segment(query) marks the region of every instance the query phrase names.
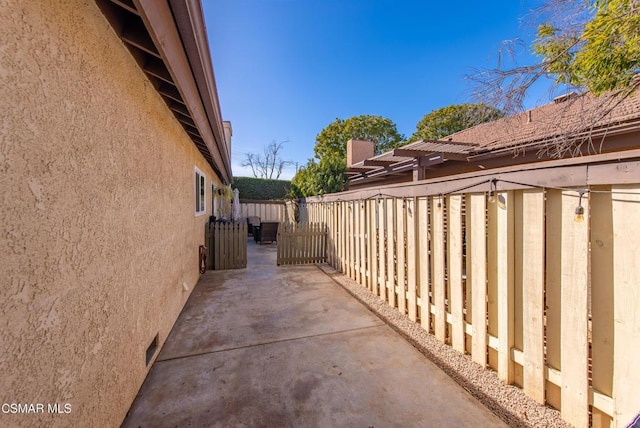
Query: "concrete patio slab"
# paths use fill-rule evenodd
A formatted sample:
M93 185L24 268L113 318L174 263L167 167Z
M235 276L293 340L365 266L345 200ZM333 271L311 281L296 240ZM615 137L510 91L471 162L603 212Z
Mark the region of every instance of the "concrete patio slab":
M505 426L500 420L315 266L275 267L275 247L260 247L249 243L249 266L246 270L207 272L198 284L138 395L123 426L127 427L150 426L328 426Z

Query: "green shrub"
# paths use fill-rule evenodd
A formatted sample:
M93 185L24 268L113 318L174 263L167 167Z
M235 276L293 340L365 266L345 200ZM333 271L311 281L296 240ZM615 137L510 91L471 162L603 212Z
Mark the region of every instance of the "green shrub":
M245 200L279 200L286 199L287 194L290 192L291 182L286 180L282 180L264 179L248 177L234 177L233 180L232 188L239 190L240 199Z

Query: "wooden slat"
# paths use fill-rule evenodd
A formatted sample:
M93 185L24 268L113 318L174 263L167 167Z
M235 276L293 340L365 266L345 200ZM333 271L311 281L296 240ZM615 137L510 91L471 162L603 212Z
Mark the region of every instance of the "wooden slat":
M421 302L420 311L420 321L422 328L428 332L430 328L429 289L429 243L430 241L428 231L428 198L418 198L417 212L418 220L418 232L417 232L419 259L418 267L420 298Z
M576 192L563 192L562 198L561 271L561 365L562 369L561 412L562 418L577 427L587 427L589 422L588 407L588 379L587 375L588 351L588 243L588 221L578 222L574 221L575 210L578 203ZM588 209L586 201L582 201L585 212L585 219L588 219Z
M378 262L379 258L378 253L378 243L377 234L378 230L376 226L377 220L376 216L377 200L368 200L369 218L368 232L369 236L368 249L369 249L368 256L369 254L368 262L370 267L369 271L370 289L374 295L379 295L378 286Z
M486 246L486 225L485 221L486 201L486 194L471 194L467 218L467 225L470 244L467 248L467 258L471 260L471 268L467 280L472 292L472 303L473 307L472 316L473 333L472 342L472 359L483 367L487 365L487 286L486 281L487 277L486 266L487 257Z
M513 314L514 306L514 263L513 238L514 234L513 203L513 192L499 192L497 196L496 225L496 252L494 256L496 260L498 307L498 337L499 341L498 358L498 375L500 379L508 383L512 383L514 378L514 367L511 357L511 350L514 340Z
M524 191L522 195L522 220L523 228L522 257L524 261L522 265L523 305L523 343L524 361L523 368L524 392L543 405L545 401L544 350L544 226L544 193L541 189L535 191Z
M386 221L386 238L387 260L387 301L390 307L395 307L395 272L396 266L395 257L396 251L394 239L396 226L395 221L395 200L390 198L385 200L386 206L386 212L387 216Z
M556 239L546 239L546 275L545 279L546 285L545 297L546 319L546 364L552 370L560 372L561 368L561 342L560 338L561 312L561 240L557 238L562 234L562 200L561 192L556 190L548 190L546 197L546 217L545 221L547 237L556 237ZM547 403L559 409L561 406L560 387L547 381L545 394Z
M378 296L384 301L386 297L387 280L386 279L386 267L387 261L385 249L385 236L386 230L385 226L386 216L386 204L384 199L376 200L376 202L378 209L377 215L378 229L378 250L379 272L379 279Z
M431 240L431 263L433 275L433 301L435 308L435 312L434 329L436 338L444 344L446 336L445 290L445 259L444 236L444 218L442 206L444 202L440 196L431 196L432 235Z
M498 337L498 292L497 283L498 279L497 258L495 256L497 253L497 223L498 205L495 201L495 194L494 200L488 199L489 203L487 207L487 332L489 336ZM497 348L488 347L488 365L492 368L497 371L498 365L498 357Z
M365 287L367 287L367 275L366 256L367 258L366 249L366 237L365 233L366 225L365 223L366 219L365 213L366 207L364 201L358 203L359 209L358 213L359 215L358 224L359 228L358 233L359 237L359 241L358 245L360 249L359 252L359 283Z
M407 199L407 220L406 231L407 253L407 314L410 320L417 321L417 266L418 248L419 243L416 241L417 233L417 198Z
M354 248L353 246L354 252L353 251L354 260L354 269L353 278L358 284L362 285L361 276L361 256L360 233L360 210L360 201L355 201L353 205L353 217L354 221L352 225L353 226Z
M462 226L461 219L462 195L452 195L447 198L448 224L447 230L448 234L447 244L448 250L448 279L450 292L449 297L449 307L452 317L452 332L451 342L454 349L462 353L465 353L465 339L463 313L462 267Z
M637 247L640 240L640 228L638 224L640 217L640 187L636 184L615 186L611 187L614 194L612 200L614 251L613 279L614 299L614 377L613 384L614 410L614 426L623 427L631 423L634 416L640 412L640 403L638 399L638 385L640 385L640 372L637 355L640 348L640 317L637 312L640 307L640 252ZM625 192L619 194L614 192Z
M397 227L396 232L396 268L397 282L396 280L397 300L397 306L400 313L406 315L406 257L405 234L406 215L407 213L405 199L399 197L396 201L396 223Z

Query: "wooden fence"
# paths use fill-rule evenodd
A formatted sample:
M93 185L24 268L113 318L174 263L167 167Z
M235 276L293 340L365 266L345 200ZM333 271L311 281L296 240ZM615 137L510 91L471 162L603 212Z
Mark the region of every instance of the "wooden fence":
M322 263L326 262L327 227L323 224L317 223L304 224L286 223L280 223L277 238L277 265L302 264Z
M290 214L287 206L287 202L283 201L241 201L240 206L240 219L244 220L248 217L255 216L260 217L261 221L270 222L285 222L289 221Z
M640 366L637 362L640 339L640 185L632 184L589 186L587 194L574 190L552 190L531 186L514 190L500 190L488 183L468 193L443 195L423 186L424 196L400 197L377 196L369 199L309 201L301 206L311 221L323 222L328 226L327 261L457 351L470 354L476 363L496 370L500 379L520 387L535 400L559 408L564 419L575 426L627 426L640 411Z
M207 268L215 270L247 268L247 225L245 221L240 223L214 223L208 226L208 234L207 239L209 251L207 263Z

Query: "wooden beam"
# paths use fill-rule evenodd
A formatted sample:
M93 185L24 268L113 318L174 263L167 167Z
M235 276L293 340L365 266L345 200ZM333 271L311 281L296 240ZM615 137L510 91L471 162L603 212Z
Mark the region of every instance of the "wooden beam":
M164 63L155 56L149 56L142 69L149 74L168 83L173 85L174 83Z
M394 148L392 155L394 156L403 157L418 158L427 155L429 155L431 152L423 150L419 150L402 148L396 148L395 150Z
M429 168L444 163L445 159L442 153L434 153L422 156L417 159L418 166Z
M364 166L387 166L394 163L397 163L397 161L386 160L376 159L366 159L362 162Z
M183 124L187 125L195 129L197 129L196 125L195 124L190 117L183 116L182 114L177 114L175 115L177 119L177 120Z
M179 92L175 86L167 84L168 83L161 83L157 90L163 95L175 101L182 102L182 98Z
M109 0L113 3L117 5L134 14L138 15L138 13L135 7L135 6L131 0Z
M147 32L143 23L138 19L134 20L131 20L124 28L120 36L124 42L158 58L162 58L159 54L155 45Z

